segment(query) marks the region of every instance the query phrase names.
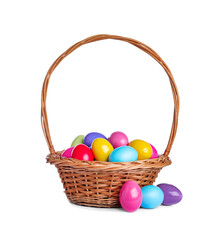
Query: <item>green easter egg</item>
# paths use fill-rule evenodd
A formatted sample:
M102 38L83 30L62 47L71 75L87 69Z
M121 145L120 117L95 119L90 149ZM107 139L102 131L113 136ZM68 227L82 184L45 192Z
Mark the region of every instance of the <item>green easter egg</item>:
M83 144L84 136L85 135L80 135L76 137L73 141L71 145L71 147L77 146L79 144Z

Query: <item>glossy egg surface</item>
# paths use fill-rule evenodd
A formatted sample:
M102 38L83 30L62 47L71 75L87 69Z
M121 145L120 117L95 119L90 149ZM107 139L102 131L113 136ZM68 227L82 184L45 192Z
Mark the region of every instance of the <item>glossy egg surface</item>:
M83 144L78 144L80 145L77 145L74 149L72 153L72 158L79 159L77 160L89 161L93 161L94 159L93 154L90 148L87 146Z
M183 196L181 191L176 187L175 186L170 184L163 183L161 184L156 185L163 191L164 195L164 199L162 204L167 206L179 203L182 199Z
M133 148L129 146L124 146L114 149L114 150L109 156L108 162L126 162L137 161L138 155L137 151Z
M122 132L119 131L112 133L108 140L109 140L109 141L115 149L116 148L123 146L127 146L129 142L128 139L128 137Z
M135 181L130 180L123 184L123 185L120 191L119 197L120 203L123 209L129 212L133 212L137 210L141 205L142 201L142 192L140 187L139 186Z
M164 194L162 190L158 187L153 185L147 185L141 189L143 197L141 206L144 208L151 209L155 208L162 204L162 203L164 199Z
M95 160L100 161L107 161L110 154L114 149L112 145L106 139L102 138L96 138L93 142L91 147Z
M136 139L138 140L134 140L129 143L129 146L133 147L138 153L138 160L150 159L152 155L153 152L151 147L150 144L142 140Z
M72 154L74 147L72 147L67 149L62 153L61 157L70 158L72 157Z
M151 144L148 144L151 146L152 150L152 155L150 159L158 158L158 156L159 158L158 153L155 147Z
M106 139L106 138L103 134L96 132L92 132L88 134L87 134L84 139L83 142L83 143L89 147L91 146L93 141L97 138L102 138Z

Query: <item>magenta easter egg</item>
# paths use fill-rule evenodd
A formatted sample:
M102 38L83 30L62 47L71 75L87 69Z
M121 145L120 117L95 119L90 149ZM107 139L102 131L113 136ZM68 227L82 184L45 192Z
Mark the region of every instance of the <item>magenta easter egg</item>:
M133 212L137 210L141 205L142 201L142 192L140 186L134 181L130 180L123 184L123 185L120 191L119 198L122 208L128 212Z
M72 158L72 154L74 147L70 147L72 148L69 148L62 153L61 157L70 158Z
M158 158L159 156L157 151L153 145L151 143L150 145L152 149L152 153L153 151L151 158L150 159Z
M127 146L129 142L128 137L122 132L118 131L113 133L112 133L108 140L109 140L109 141L115 149L116 148L123 146Z

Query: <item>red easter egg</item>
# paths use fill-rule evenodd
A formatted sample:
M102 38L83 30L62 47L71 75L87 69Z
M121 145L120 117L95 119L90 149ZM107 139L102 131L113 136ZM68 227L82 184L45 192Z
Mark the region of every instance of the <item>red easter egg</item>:
M93 161L94 159L93 154L89 147L83 144L78 144L80 145L77 145L74 149L72 153L72 158L79 159L77 160L89 161Z

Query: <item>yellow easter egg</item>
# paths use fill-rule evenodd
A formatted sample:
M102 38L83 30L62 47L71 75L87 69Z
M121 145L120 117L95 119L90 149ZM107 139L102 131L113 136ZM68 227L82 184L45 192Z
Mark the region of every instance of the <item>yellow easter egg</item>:
M106 139L102 138L96 138L92 143L92 147L91 145L92 150L95 160L102 161L107 161L110 154L114 149L110 143Z
M134 148L138 153L138 160L149 159L150 159L153 153L152 149L149 143L146 142L142 140L134 140L129 143L129 146Z

